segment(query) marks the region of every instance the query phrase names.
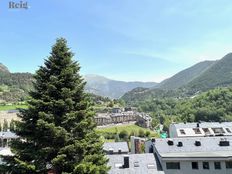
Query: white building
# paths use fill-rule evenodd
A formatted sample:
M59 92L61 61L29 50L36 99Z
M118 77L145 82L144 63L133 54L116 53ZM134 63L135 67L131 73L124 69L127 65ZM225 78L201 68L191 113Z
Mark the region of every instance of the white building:
M197 137L216 136L232 136L232 122L221 122L223 123L215 122L204 122L200 123L174 123L169 126L169 136L170 138L174 138L179 137L179 138L184 137Z
M157 166L161 167L165 174L232 174L232 136L225 136L221 137L192 137L184 138L162 139L154 139L147 144L153 148L153 152L157 161ZM151 149L150 147L146 149Z

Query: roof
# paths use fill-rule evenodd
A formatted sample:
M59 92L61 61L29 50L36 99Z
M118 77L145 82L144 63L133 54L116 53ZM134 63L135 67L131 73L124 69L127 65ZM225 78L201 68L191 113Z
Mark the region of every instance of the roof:
M10 148L0 148L0 155L3 156L12 156L15 155L11 152Z
M221 122L223 123L215 122L203 122L201 123L185 123L171 124L170 127L171 128L170 131L176 130L178 137L191 137L196 136L194 137L205 136L212 136L221 135L219 134L226 136L232 136L232 122ZM172 132L170 132L170 135L172 135Z
M192 138L183 138L163 139L155 139L154 146L155 149L161 157L166 158L171 158L175 157L182 158L231 158L232 156L232 137L198 137L194 138L190 137ZM229 146L220 146L219 143L221 141L229 141ZM195 143L196 141L200 141L201 145L196 147ZM168 145L168 140L169 140L173 141L173 145ZM178 146L178 142L182 142L183 146Z
M96 118L109 118L110 120L110 115L107 113L97 113L95 117Z
M201 122L200 124L199 122L199 127L205 128L208 127L232 127L232 122L220 122L222 123L218 122ZM174 127L178 129L179 127L179 129L184 128L197 128L197 123L195 122L191 123L173 123L172 125L176 126Z
M108 151L113 150L114 153L117 153L120 149L122 153L125 152L129 152L129 150L127 142L107 142L109 143L104 143L103 148L103 150Z
M108 166L111 166L111 168L109 172L107 173L112 174L164 174L164 172L162 171L158 171L157 168L156 162L153 154L151 153L148 153L144 154L130 154L125 156L129 156L129 168L124 168L122 167L124 163L124 156L126 155L107 155L107 156L109 159Z
M14 133L10 131L5 131L7 132L0 132L0 138L7 139L14 139L19 137Z

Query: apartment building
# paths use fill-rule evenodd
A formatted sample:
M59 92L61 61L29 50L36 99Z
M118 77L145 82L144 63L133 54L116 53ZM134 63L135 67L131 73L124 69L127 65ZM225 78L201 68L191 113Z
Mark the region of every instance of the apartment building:
M214 137L189 137L183 138L161 139L154 139L149 141L146 145L147 146L146 151L153 153L155 157L157 162L157 166L163 170L165 174L232 174L232 137L228 136L224 136L220 137L216 136Z

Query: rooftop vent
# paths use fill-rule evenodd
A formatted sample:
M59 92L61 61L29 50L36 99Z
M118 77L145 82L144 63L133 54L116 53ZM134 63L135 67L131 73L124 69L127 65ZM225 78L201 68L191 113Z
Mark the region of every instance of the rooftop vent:
M230 142L228 140L224 139L222 139L221 141L220 139L219 146L230 146Z
M177 146L180 147L184 146L183 145L183 143L182 142L178 142Z
M109 154L113 154L114 149L113 148L109 148L108 152Z
M201 146L201 142L199 141L195 141L195 146Z
M173 140L169 139L167 142L168 145L170 146L174 145L174 144Z
M121 154L122 152L121 148L118 149L118 154Z
M124 161L123 168L129 168L129 156L127 155L128 156L124 156Z
M135 162L134 163L134 167L139 167L139 162L137 161Z

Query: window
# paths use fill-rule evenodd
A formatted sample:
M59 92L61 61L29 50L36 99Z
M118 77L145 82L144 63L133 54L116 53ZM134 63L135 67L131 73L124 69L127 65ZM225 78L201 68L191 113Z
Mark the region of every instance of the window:
M226 128L226 131L229 133L231 133L231 130L228 128Z
M215 169L221 169L221 163L219 162L214 162L214 165Z
M166 164L166 168L169 169L180 169L180 163L178 162L167 162Z
M184 130L182 129L180 129L180 133L183 135L185 135L186 134Z
M193 128L193 130L195 133L196 134L201 134L201 133L199 128Z
M192 169L198 169L198 162L192 162Z
M210 132L208 128L202 128L202 129L205 133L206 134L210 134Z
M209 162L203 162L203 169L209 169Z
M215 134L220 134L225 133L223 129L221 128L212 128L212 130L213 130Z
M228 169L232 169L232 161L226 161L226 168Z

